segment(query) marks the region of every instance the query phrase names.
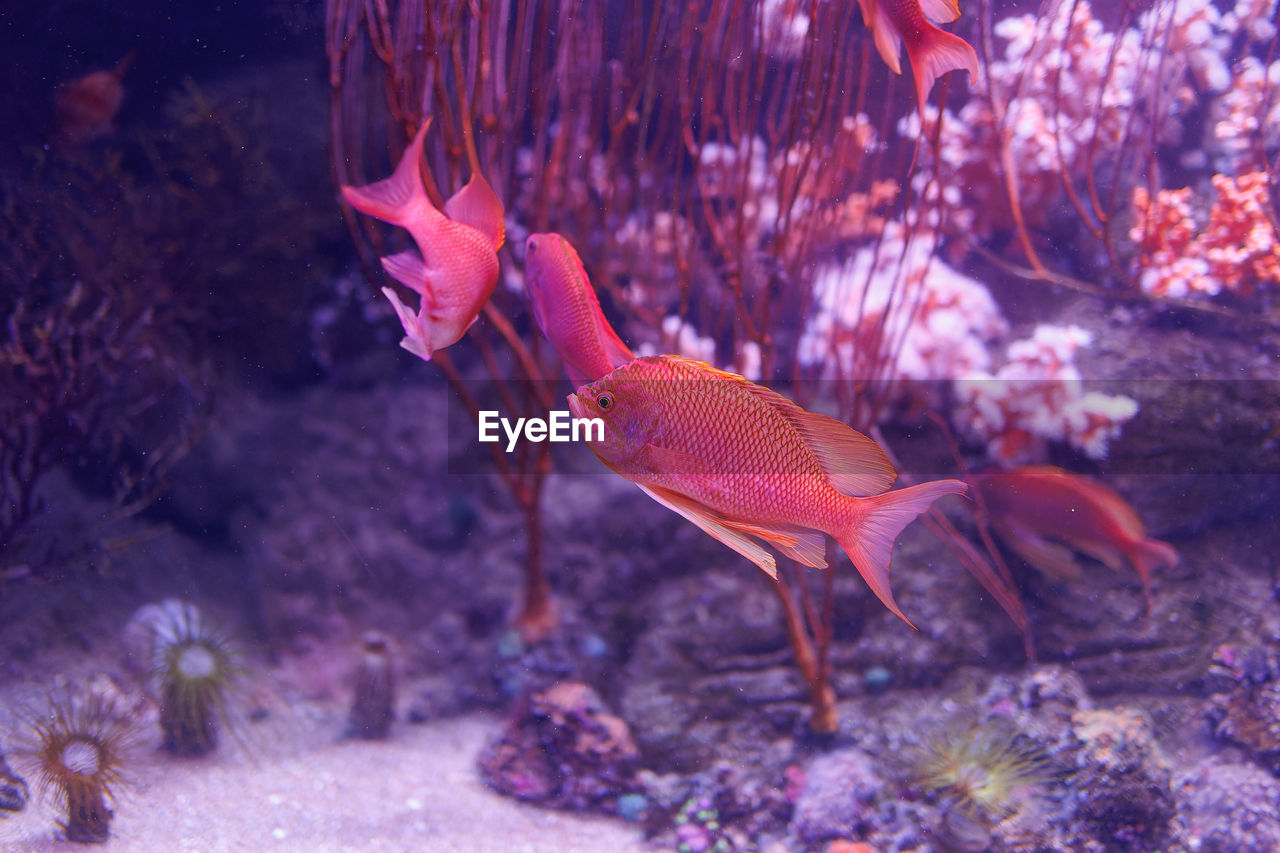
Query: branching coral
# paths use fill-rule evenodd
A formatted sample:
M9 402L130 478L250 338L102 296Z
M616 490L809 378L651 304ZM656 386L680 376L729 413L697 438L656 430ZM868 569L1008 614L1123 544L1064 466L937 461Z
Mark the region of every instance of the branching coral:
M1275 151L1276 89L1266 81L1273 75L1257 57L1274 45L1273 1L1242 0L1228 13L1207 0L1160 0L1140 14L1128 6L1106 28L1088 2L1052 0L1038 14L1007 18L996 23L991 34L1004 43L1001 54L992 57L974 96L956 113L926 110L925 128L911 115L900 126L906 136L938 140L923 150L926 167L914 180L918 191L937 196L951 210L942 227L966 240L991 243L1012 229L1035 277L1061 281L1061 271L1049 271L1043 258L1051 232L1059 246L1064 234L1077 241L1076 262L1068 274L1081 277L1082 268L1130 276L1126 207L1145 176L1148 193L1158 191L1162 170L1193 171L1215 162L1232 173L1243 168L1259 169ZM1175 293L1200 284L1200 259L1172 256L1162 263L1164 286ZM1214 132L1199 151L1187 138L1208 112ZM964 186L963 201L949 200L934 188ZM1178 203L1173 198L1157 201L1155 210L1166 210ZM1146 275L1145 290L1156 293L1156 276ZM1152 239L1146 227L1135 239Z
M1224 290L1248 294L1263 286L1280 285L1280 242L1271 202L1272 186L1267 172L1251 172L1236 178L1221 174L1214 175L1211 182L1217 194L1204 229L1197 229L1191 206L1191 189L1160 190L1153 199L1144 188L1135 188L1133 199L1137 220L1129 234L1140 250L1138 283L1145 293L1182 299L1193 294L1216 295Z
M938 380L960 378L985 370L990 364L986 344L1008 328L988 290L982 284L957 272L935 254L937 236L927 232L908 237L900 225L893 225L879 245L859 250L846 265L826 268L815 277L815 308L809 316L797 353L801 364L820 371L825 378Z

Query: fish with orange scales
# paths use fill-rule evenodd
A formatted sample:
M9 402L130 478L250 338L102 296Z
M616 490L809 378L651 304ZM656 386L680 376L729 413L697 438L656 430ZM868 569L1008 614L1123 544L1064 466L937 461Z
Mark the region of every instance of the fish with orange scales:
M1117 571L1126 560L1142 579L1147 614L1151 612L1150 581L1157 567L1171 568L1179 562L1178 552L1169 544L1147 537L1144 526L1133 509L1119 494L1095 480L1052 466L1026 466L1004 471L996 471L972 475L967 479L997 534L1024 561L1053 577L1070 581L1078 580L1083 572L1075 553L1087 555Z

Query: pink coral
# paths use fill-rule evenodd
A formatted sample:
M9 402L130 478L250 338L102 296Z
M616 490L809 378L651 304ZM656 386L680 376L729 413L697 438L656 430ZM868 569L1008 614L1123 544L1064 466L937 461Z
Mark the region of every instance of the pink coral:
M957 272L935 256L937 236L923 231L908 240L899 224L888 225L881 245L862 249L846 265L826 267L814 277L815 307L807 322L799 344L798 357L803 365L823 368L826 377L870 378L879 376L876 368L896 353L893 377L914 380L954 379L983 371L990 365L986 342L1004 333L1007 327L986 286Z
M1013 342L1007 349L1007 363L996 373L957 383L958 404L952 419L968 436L986 442L991 456L1006 465L1028 462L1042 456L1045 441L1064 441L1092 458L1106 458L1109 441L1119 435L1121 426L1137 413L1137 403L1130 398L1085 391L1075 360L1076 351L1090 343L1093 336L1083 328L1039 325L1031 338Z
M1144 188L1135 189L1133 200L1138 220L1129 233L1139 250L1139 284L1145 293L1180 298L1196 293L1215 295L1225 290L1250 294L1260 284L1280 283L1280 247L1275 224L1269 212L1269 178L1265 172L1253 172L1234 178L1218 173L1211 181L1218 195L1209 214L1207 226L1198 233L1190 203L1191 189L1159 190L1153 200Z

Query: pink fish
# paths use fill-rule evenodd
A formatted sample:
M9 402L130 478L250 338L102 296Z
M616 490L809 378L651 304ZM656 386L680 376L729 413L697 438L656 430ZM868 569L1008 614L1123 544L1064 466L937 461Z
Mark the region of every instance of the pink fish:
M878 51L893 73L901 74L899 56L904 43L914 76L922 119L924 104L937 77L951 70L968 70L973 80L978 76L977 56L972 47L962 39L935 26L931 21L950 22L961 16L957 0L859 0L864 22L872 30Z
M1051 466L1026 466L1011 470L975 475L970 479L991 515L994 526L1006 543L1025 561L1048 574L1066 580L1078 580L1082 572L1071 551L1083 552L1116 570L1127 559L1141 578L1150 612L1150 577L1157 566L1174 567L1180 560L1172 545L1146 537L1144 526L1132 508L1120 495L1097 481Z
M75 80L60 84L57 88L54 101L54 142L66 148L78 147L110 132L124 99L123 78L134 57L134 52L130 52L111 70L102 70L89 73Z
M526 281L535 317L544 334L558 353L575 388L601 378L618 367L634 359L633 353L620 339L603 314L599 301L577 253L568 240L556 233L532 234L526 241Z
M604 437L589 441L592 451L607 467L640 486L647 494L776 577L776 560L760 543L766 543L802 565L826 568L824 533L836 538L876 596L894 614L907 621L893 597L889 581L889 566L895 539L903 529L942 495L966 493L966 485L956 480L934 481L888 492L897 475L881 448L872 439L825 415L809 412L787 398L744 378L692 360L667 355L637 358L568 397L574 416L604 421Z
M457 342L472 324L491 295L497 281L499 265L496 253L505 238L502 204L479 172L473 174L469 182L445 202L443 213L431 203L423 183L421 162L424 137L431 122L428 118L405 151L391 178L361 187L342 186L343 197L357 210L408 230L421 254L408 251L380 259L391 276L420 295L422 303L416 313L401 301L392 288L382 288L398 314L406 335L400 346L428 361L434 352Z

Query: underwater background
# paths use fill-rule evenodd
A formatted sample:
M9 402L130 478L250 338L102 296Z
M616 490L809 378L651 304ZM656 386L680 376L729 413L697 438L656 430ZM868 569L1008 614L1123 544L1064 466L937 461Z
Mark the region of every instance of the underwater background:
M0 10L0 447L0 849L511 851L1280 851L1280 306L1280 63L1275 0L961 0L953 22L942 2L727 1L92 4L55 1ZM582 442L480 442L479 412L536 419L565 408L577 362L527 246L554 232L582 262L563 280L593 293L589 329L615 331L629 357L683 356L759 383L868 435L897 469L897 488L956 478L968 495L942 498L892 541L891 612L841 551L827 542L825 571L804 566L776 544L777 580L607 468ZM420 301L394 261L433 239L363 214L352 199L408 161L422 171L424 197L466 236L478 220L455 200L478 174L501 203L496 277L453 341L424 358L398 345ZM976 76L953 63L919 99L920 53L890 68L890 11L918 7L973 50ZM746 429L733 439L769 454L770 438ZM421 161L402 156L426 121Z

